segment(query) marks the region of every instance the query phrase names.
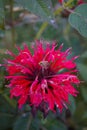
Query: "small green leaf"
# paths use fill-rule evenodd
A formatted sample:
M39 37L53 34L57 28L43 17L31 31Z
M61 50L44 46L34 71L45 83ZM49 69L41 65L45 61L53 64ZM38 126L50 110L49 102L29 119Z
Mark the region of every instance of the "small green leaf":
M75 9L73 12L73 14L72 12L69 16L69 22L73 28L74 27L82 36L87 37L87 4L82 4L80 5L76 8Z

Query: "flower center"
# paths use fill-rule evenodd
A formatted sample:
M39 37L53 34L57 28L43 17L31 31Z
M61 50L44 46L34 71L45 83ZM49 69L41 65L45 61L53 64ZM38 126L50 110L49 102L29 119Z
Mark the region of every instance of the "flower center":
M50 67L50 63L48 61L42 60L44 61L39 62L40 67L33 68L35 69L32 71L32 75L28 75L29 79L29 80L33 81L37 78L35 77L38 77L38 81L40 82L44 79L48 79L52 77L54 74L55 76L55 72L52 71Z
M42 68L43 69L48 69L50 65L51 64L47 61L44 60L39 63L39 64Z
M42 61L38 64L41 66L39 70L37 72L39 82L41 82L41 80L51 78L49 77L55 74L56 73L52 72L52 70L50 68L50 63L47 61Z

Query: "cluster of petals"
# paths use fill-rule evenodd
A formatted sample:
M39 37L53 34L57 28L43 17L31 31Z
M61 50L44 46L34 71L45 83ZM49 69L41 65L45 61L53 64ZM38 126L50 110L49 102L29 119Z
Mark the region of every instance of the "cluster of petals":
M78 86L78 85L80 82L76 74L77 73L76 64L74 61L77 57L67 58L70 57L71 52L71 48L67 49L66 51L62 51L62 44L57 50L56 44L54 43L51 44L45 41L36 41L34 45L32 46L30 50L26 44L24 44L24 49L17 47L18 51L18 54L16 55L13 53L9 51L8 52L11 57L13 57L5 61L6 71L7 69L8 74L6 77L7 80L9 80L8 88L9 86L10 90L11 97L17 97L18 101L19 107L21 107L25 104L29 104L31 107L40 108L41 104L45 104L43 106L44 111L48 111L50 110L55 111L55 107L57 107L61 112L64 107L67 107L67 104L70 103L69 100L69 95L76 96L77 96L78 92L75 88L74 86Z

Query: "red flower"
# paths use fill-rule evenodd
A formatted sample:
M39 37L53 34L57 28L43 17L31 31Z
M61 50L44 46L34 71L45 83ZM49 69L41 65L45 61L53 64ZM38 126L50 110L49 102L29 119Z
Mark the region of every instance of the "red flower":
M84 0L78 0L78 5L85 3Z
M85 3L84 0L77 0L77 4L79 4L77 5ZM65 0L58 0L58 1L61 5L64 1Z
M62 4L64 1L65 0L58 0L58 2Z
M70 59L66 58L70 55L71 51L71 49L70 48L63 52L64 51L61 51L63 45L60 46L58 50L54 49L56 48L56 45L53 43L51 46L49 43L41 41L36 41L35 47L33 47L33 49L34 53L32 54L28 48L27 45L24 45L24 49L22 51L19 47L18 49L19 53L20 54L16 55L11 52L8 53L14 58L6 61L6 67L8 74L9 75L5 77L9 80L10 83L9 84L10 89L11 97L18 97L19 100L18 101L19 107L21 107L25 104L28 103L33 109L33 107L41 110L43 109L44 112L48 112L50 110L55 111L55 107L56 107L61 111L63 107L66 107L66 104L69 103L69 95L76 96L77 96L78 92L73 86L76 85L78 85L80 82L76 75L74 74L77 72L76 67L76 63L74 63L74 59L75 61L76 57L74 57Z

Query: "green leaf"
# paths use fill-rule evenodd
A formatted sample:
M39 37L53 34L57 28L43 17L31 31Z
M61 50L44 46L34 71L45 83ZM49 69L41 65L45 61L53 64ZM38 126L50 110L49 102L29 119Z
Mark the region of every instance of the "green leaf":
M80 5L76 8L75 9L73 12L73 14L72 12L69 16L69 22L73 28L74 27L82 36L87 37L87 4L82 4Z
M50 21L54 19L54 17L52 11L52 9L51 4L52 6L51 0L43 0L45 1L41 0L15 0L17 3L18 4L26 9L39 16L42 20L52 22Z
M83 64L79 63L78 62L77 66L83 79L86 81L87 81L87 66Z

